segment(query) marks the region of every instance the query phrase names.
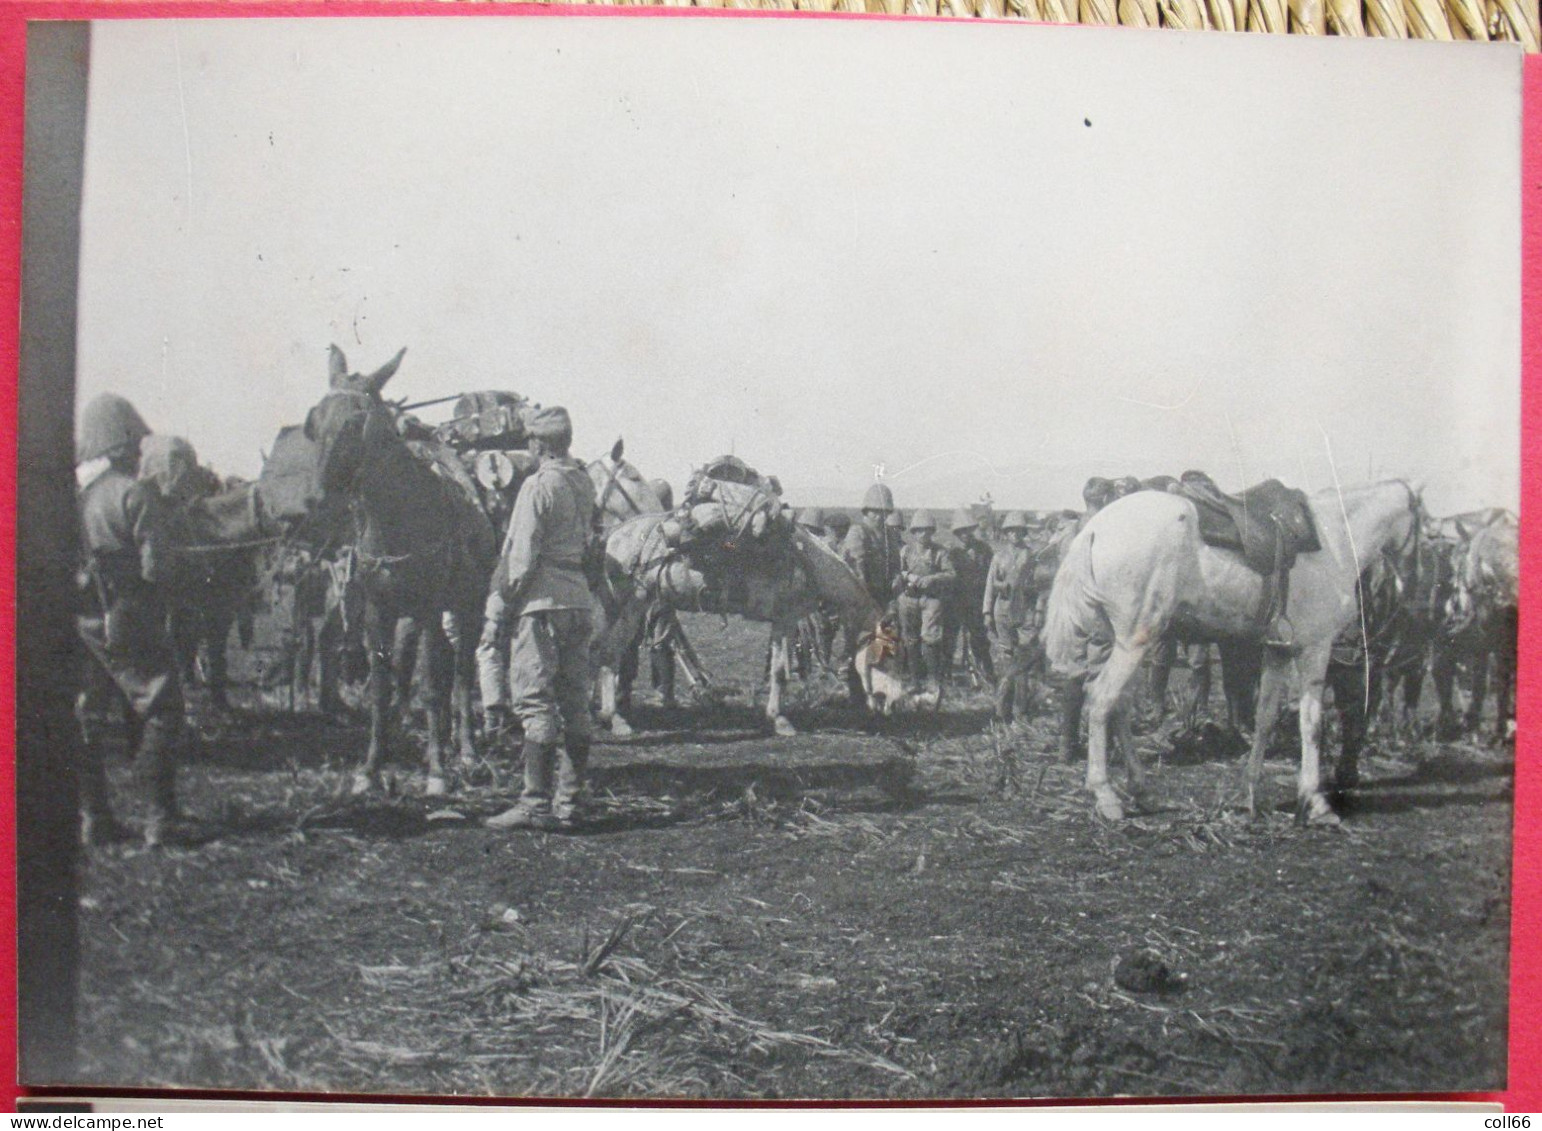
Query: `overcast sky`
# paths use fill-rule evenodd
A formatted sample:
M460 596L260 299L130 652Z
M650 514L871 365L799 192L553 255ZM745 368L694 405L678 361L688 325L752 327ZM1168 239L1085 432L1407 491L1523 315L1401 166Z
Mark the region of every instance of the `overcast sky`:
M297 422L324 391L329 342L365 371L409 347L389 393L418 400L476 388L508 388L573 411L578 454L598 454L620 435L643 473L682 483L691 467L730 449L783 481L792 502L856 502L879 468L903 506L952 506L990 493L1005 506L1074 506L1087 476L1208 470L1231 488L1271 475L1311 488L1350 481L1392 474L1424 478L1435 512L1519 501L1519 53L1509 47L951 23L698 19L450 18L96 23L92 48L79 340L81 399L110 388L134 399L155 429L185 435L220 472L251 475L280 425Z

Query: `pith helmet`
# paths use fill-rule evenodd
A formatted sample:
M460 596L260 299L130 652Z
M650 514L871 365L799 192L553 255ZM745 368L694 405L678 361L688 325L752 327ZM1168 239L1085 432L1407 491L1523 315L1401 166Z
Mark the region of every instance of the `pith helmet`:
M951 519L950 528L954 533L978 527L979 523L968 509L962 508L955 511Z
M1025 531L1030 528L1030 524L1025 513L1021 511L1013 511L1006 516L1001 525L1002 531L1021 530Z
M104 457L119 456L137 452L142 440L152 432L135 408L127 399L112 393L103 393L94 398L83 410L76 451L76 463L83 463Z
M909 529L913 531L927 530L936 531L936 522L930 511L924 510L916 510L909 524Z
M892 510L887 513L885 520L885 525L890 528L904 530L905 526L902 512L898 510Z
M828 513L825 517L825 525L828 530L834 533L843 534L850 529L852 522L851 517L842 511L835 510Z
M866 491L862 505L862 510L876 510L888 513L894 511L894 502L892 493L886 484L874 483Z

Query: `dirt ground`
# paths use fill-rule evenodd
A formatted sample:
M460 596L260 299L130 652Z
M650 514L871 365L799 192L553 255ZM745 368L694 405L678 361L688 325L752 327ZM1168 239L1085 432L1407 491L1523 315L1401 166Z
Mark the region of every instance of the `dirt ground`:
M82 878L84 1081L104 1085L490 1095L887 1098L1414 1092L1493 1089L1504 1085L1513 749L1376 739L1341 828L1298 829L1286 810L1251 819L1241 811L1240 763L1214 744L1175 744L1172 721L1140 740L1155 766L1156 804L1116 827L1095 817L1078 768L1055 757L1048 706L1021 732L991 733L985 694L960 689L937 715L875 723L837 703L833 678L793 687L797 739L763 735L751 703L765 629L698 617L687 626L708 664L732 692L718 708L638 709L638 736L598 746L593 776L599 818L582 836L491 832L478 823L515 796L514 749L497 750L450 799L424 799L418 760L398 758L393 794L358 802L339 792L363 746L364 729L257 707L206 740L183 775L185 802L220 831L201 848L149 851L130 845L94 850ZM1293 764L1285 751L1268 765L1272 801L1291 801Z

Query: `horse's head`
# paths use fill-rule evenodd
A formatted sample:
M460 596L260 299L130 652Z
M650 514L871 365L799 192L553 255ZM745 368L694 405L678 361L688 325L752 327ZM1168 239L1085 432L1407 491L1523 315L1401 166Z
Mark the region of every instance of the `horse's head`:
M317 447L316 484L323 498L352 491L372 452L386 445L399 446L401 441L396 428L394 410L381 399L381 390L399 366L405 349L371 375L349 374L343 352L334 345L330 349L330 392L308 413L303 435Z
M595 489L596 505L603 529L608 530L639 515L662 513L668 509L654 485L624 458L624 442L619 438L606 455L587 464L587 471Z

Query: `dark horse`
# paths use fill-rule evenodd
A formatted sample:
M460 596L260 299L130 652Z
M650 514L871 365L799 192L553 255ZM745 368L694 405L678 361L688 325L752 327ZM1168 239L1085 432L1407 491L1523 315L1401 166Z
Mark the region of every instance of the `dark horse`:
M304 435L318 446L318 482L321 499L345 498L352 508L355 576L364 597L364 631L370 671L371 728L367 757L353 780L356 793L375 786L392 716L392 653L398 619L409 618L421 633L427 672L427 794L437 796L448 789L442 754L448 742L452 688L461 765L475 758L471 701L477 631L496 550L490 525L459 485L432 470L432 453L408 442L398 431L396 410L380 398L382 388L398 368L405 350L368 377L348 372L344 354L334 345L330 351L330 392L308 413Z

